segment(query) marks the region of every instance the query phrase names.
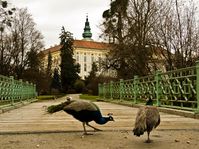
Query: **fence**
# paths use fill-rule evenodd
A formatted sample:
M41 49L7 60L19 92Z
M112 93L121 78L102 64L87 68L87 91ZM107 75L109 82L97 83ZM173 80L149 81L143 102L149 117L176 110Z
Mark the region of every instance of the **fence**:
M27 101L27 100L35 98L37 94L36 91L36 86L34 84L26 82L24 82L21 80L13 80L15 79L11 76L12 77L7 77L0 75L0 108L11 105L13 105L20 102Z
M121 80L116 82L112 82L101 84L100 83L98 87L99 91L99 97L109 99L126 100L130 100L134 103L142 102L146 102L146 98L150 98L156 101L156 105L159 106L166 107L175 108L193 111L199 113L199 61L197 61L195 66L166 72L162 72L158 71L153 75L142 77L134 76L134 79L128 80Z

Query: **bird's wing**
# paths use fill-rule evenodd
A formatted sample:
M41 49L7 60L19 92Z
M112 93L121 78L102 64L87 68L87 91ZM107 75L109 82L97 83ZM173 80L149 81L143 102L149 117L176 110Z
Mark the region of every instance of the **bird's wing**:
M92 104L93 108L95 107L95 109L100 111L99 107L94 103L92 102L89 103Z
M145 107L140 107L142 108L139 108L136 118L135 123L135 127L141 127L144 131L146 128L146 116Z
M95 108L97 107L93 105L93 103L85 101L75 101L71 103L70 104L65 106L65 107L62 109L67 111L68 110L73 110L78 112L79 111L85 110L92 111L96 111L99 109Z
M143 132L145 132L147 127L146 122L146 116L145 107L140 107L142 108L139 108L136 118L135 122L135 126L133 130L134 134L134 135L139 136L143 134L145 133Z
M152 106L148 106L146 107L147 117L147 123L155 128L160 124L160 116L159 112L157 108Z

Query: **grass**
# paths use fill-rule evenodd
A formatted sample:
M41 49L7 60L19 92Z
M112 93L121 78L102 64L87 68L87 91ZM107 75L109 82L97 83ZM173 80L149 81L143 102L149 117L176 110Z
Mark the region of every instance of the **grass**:
M90 95L86 94L82 94L78 97L81 99L85 99L88 100L95 101L99 100L99 96Z
M0 106L5 105L11 104L11 101L7 100L3 101L0 101Z
M38 98L36 99L41 100L51 100L57 98L53 95L41 95L36 97Z

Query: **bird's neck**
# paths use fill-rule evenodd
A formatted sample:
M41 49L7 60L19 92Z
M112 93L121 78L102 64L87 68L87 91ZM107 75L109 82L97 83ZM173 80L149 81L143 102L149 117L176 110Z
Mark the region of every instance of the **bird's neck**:
M152 107L153 104L153 100L151 99L149 99L146 104L147 105L151 105Z
M94 121L98 124L102 124L100 125L107 123L109 121L109 117L100 117L102 118L96 120Z

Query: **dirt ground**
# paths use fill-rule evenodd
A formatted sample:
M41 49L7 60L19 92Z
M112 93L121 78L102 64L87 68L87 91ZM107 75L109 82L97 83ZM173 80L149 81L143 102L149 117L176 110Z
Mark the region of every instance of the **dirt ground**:
M199 149L199 132L195 131L177 130L179 131L167 130L156 130L151 134L152 143L145 143L146 135L140 137L136 137L132 135L131 131L109 131L95 132L91 135L83 136L81 132L62 132L52 133L22 134L0 135L0 148L3 149L62 149L134 149L176 149Z
M87 130L94 135L83 136L83 129L82 124L71 116L62 111L52 114L46 114L44 109L47 106L61 102L65 99L59 99L54 101L38 102L0 114L0 149L199 149L199 120L161 112L161 122L157 129L152 132L150 137L152 141L151 143L144 143L147 138L146 133L140 137L137 137L133 135L132 131L134 124L135 117L137 112L137 108L130 107L114 104L103 102L98 102L96 103L100 108L103 115L104 115L112 111L115 122L110 122L104 125L98 125L92 121L90 124L104 131L95 132L91 129L87 127ZM76 95L74 98L78 98Z

